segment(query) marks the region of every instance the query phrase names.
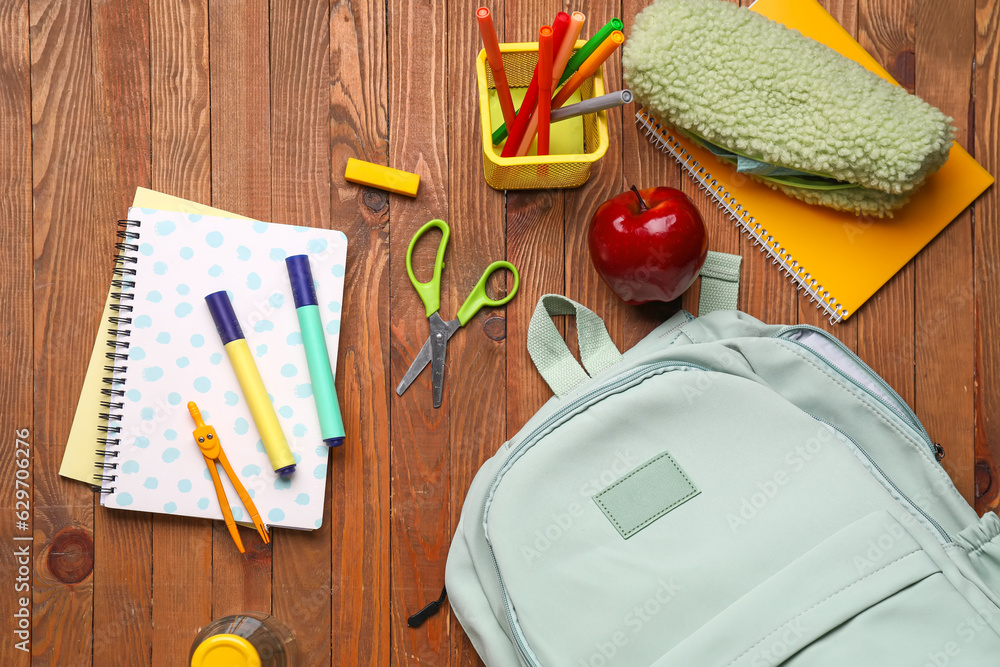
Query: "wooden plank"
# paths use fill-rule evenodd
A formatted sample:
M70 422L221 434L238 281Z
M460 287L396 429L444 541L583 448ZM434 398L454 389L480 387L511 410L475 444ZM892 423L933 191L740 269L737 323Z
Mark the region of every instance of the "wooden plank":
M413 233L433 217L449 220L448 175L448 93L447 14L444 5L393 0L388 4L389 119L401 119L389 127L389 165L421 175L419 198L391 196L390 279L390 386L398 383L429 333L425 311L406 275L405 253ZM390 602L391 664L423 663L449 665L451 656L446 623L434 622L412 631L405 626L408 615L439 596L449 540L450 495L449 432L451 394L446 392L441 409L432 407L430 372L423 373L401 397L392 397L390 413L392 478L391 562L392 583ZM430 274L440 236L436 231L425 238L413 256L415 274L425 282ZM471 245L456 233L445 260L451 268L464 265L463 252ZM441 285L445 313L454 312L449 289L456 276L455 270L446 270ZM462 369L452 361L444 381L453 385L462 377Z
M211 202L211 179L208 41L208 0L150 0L150 72L152 168L152 185L156 190L204 203ZM154 666L184 665L188 654L186 649L200 628L212 621L212 523L195 518L154 514L153 519L153 564L152 653Z
M917 298L915 312L916 412L933 439L942 443L947 451L942 463L962 494L972 503L974 499L974 385L975 381L974 348L974 284L971 210L967 210L946 228L914 261L914 281ZM916 94L954 118L957 141L964 146L970 146L969 126L974 52L975 0L959 0L946 4L920 1L916 8Z
M211 205L211 146L209 65L208 0L150 0L150 89L152 113L151 139L152 143L152 183L156 190Z
M858 13L859 9L858 4L859 0L820 0L820 2L826 10L851 36L857 39L858 29Z
M272 216L275 221L329 229L331 225L330 144L328 127L330 83L329 5L327 0L275 0L270 7L271 37L271 122ZM331 665L331 557L330 506L325 502L322 527L314 531L274 531L273 549L272 612L296 634L299 655L306 665ZM305 447L324 446L318 435L314 434Z
M490 188L483 178L475 57L481 48L481 39L473 8L466 3L449 6L447 52L454 55L448 60L448 126L449 130L448 195L453 251L449 265L451 289L443 304L446 317L452 318L490 262L507 258L503 194ZM506 353L508 342L506 331L506 308L486 308L472 319L449 343L445 381L450 414L450 523L444 535L445 548L449 546L459 520L465 496L476 472L506 439ZM453 615L442 614L432 622L444 626L454 665L481 665L472 644ZM493 276L487 289L492 296L505 295L514 283L504 272ZM501 7L491 7L495 18L503 16ZM505 25L501 19L496 27L501 35ZM443 571L437 576L443 586Z
M5 347L0 374L0 414L4 415L0 466L6 473L0 483L0 508L7 519L0 528L0 541L9 546L0 557L0 570L9 574L7 614L0 624L5 640L0 647L0 663L15 667L29 664L31 658L32 566L34 554L31 508L33 425L31 415L34 384L32 362L32 291L30 267L32 262L31 173L31 68L28 35L28 3L21 1L0 6L0 120L0 156L0 183L5 184L0 195L0 247L4 249L0 262L0 311L5 314L3 333Z
M896 390L909 405L914 405L914 266L911 262L892 279L854 316L858 321L858 351L860 356ZM859 41L894 78L912 92L914 84L914 0L859 0Z
M270 97L268 3L264 0L209 0L209 37L211 92L212 202L214 206L265 221L271 220L271 177L270 142ZM216 618L247 610L270 612L272 552L253 531L243 531L241 536L247 551L247 558L241 557L222 521L213 524L213 602L212 617Z
M137 185L148 186L150 182L150 127L148 9L147 3L119 0L92 4L91 12L92 32L94 111L94 211L102 227L123 216L131 202ZM148 513L107 511L102 508L95 515L94 627L101 630L94 633L93 654L94 663L104 665L147 665L151 663L152 533L151 517ZM104 253L114 250L110 243Z
M507 307L507 337L513 342L507 349L507 433L514 435L552 394L530 360L525 344L530 318L540 297L547 293L565 294L565 262L564 193L559 190L506 191L507 259L521 270L521 282L518 295ZM537 41L538 26L550 25L559 10L556 6L521 0L507 0L502 8L492 7L497 31L504 42ZM582 34L588 36L598 28L596 19L588 15ZM565 332L565 324L560 317L557 326Z
M389 662L390 640L389 569L390 565L389 388L389 282L388 197L385 192L344 182L342 175L348 156L385 164L387 149L386 9L384 4L339 2L330 7L330 138L335 189L332 200L332 219L348 236L348 253L340 355L337 382L348 442L331 456L331 519L333 574L333 664L382 666Z
M802 309L812 309L815 304L809 305L808 299L799 295L796 285L777 266L761 245L756 245L744 234L740 240L740 253L743 257L740 288L739 309L769 324L787 324L796 322Z
M975 330L976 371L975 408L976 427L975 442L975 489L976 509L980 512L997 509L1000 504L1000 405L1000 385L990 379L1000 376L1000 351L995 343L1000 327L1000 264L995 260L1000 254L1000 235L996 225L1000 212L1000 190L995 184L974 204ZM977 0L975 8L976 23L974 132L974 155L990 174L1000 174L1000 43L1000 3L996 0Z
M261 148L270 145L270 114L269 27L268 4L263 0L209 0L209 38L211 93L212 205L268 222L271 218L271 169L270 152Z
M92 207L93 183L90 4L37 0L30 3L33 214L33 294L34 420L33 531L36 554L33 599L32 663L40 665L90 665L92 658L94 532L93 493L84 485L57 477L64 441L71 427L76 394L81 386L110 277L114 220L99 220ZM78 326L63 326L73 320Z
M507 349L506 425L508 434L514 435L553 394L539 374L529 356L525 345L529 322L540 297L547 293L564 294L564 251L563 194L555 191L529 192L508 191L506 195L507 256L509 261L519 268L521 279L518 295L507 306L506 335L511 342ZM565 318L557 318L557 327L565 334Z

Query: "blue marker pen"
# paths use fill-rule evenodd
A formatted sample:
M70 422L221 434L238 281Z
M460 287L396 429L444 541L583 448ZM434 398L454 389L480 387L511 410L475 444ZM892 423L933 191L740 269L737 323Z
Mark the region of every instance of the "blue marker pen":
M322 439L328 447L341 446L345 440L345 431L332 375L330 362L318 306L308 255L293 255L285 259L306 354L307 363L312 385L314 399L319 417Z

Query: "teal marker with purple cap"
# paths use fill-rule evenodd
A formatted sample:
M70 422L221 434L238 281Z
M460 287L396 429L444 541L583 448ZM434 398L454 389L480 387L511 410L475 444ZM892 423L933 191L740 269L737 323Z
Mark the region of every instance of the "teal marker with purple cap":
M320 424L321 437L328 447L341 446L345 441L345 431L334 383L327 346L319 311L315 287L307 254L286 257L286 264L306 355L307 363Z

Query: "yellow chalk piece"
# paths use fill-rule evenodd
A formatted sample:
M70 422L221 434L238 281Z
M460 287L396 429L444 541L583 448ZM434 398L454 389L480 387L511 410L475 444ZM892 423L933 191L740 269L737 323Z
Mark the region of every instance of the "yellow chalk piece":
M291 465L293 470L296 463L283 432L245 338L230 341L225 347L265 449L273 468L277 472Z
M420 179L419 175L355 159L349 157L345 173L346 180L360 184L370 186L413 197L417 195Z

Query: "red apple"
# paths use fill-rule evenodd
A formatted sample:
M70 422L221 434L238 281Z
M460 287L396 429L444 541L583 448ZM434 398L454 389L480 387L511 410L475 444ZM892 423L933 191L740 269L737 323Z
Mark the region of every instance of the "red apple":
M629 304L636 305L652 301L671 301L677 298L695 281L707 255L707 232L701 216L689 198L679 190L667 187L658 187L639 190L633 188L599 205L590 223L588 239L592 262L601 277L619 297Z

